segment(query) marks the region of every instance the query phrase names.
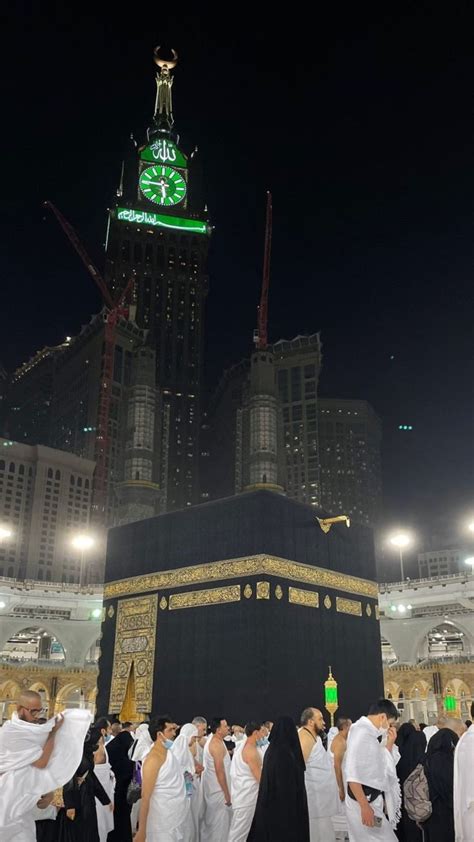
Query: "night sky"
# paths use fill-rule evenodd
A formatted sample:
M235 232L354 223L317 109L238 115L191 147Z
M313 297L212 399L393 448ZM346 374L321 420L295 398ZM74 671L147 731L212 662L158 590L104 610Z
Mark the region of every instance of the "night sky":
M384 501L386 526L402 524L421 532L449 519L458 536L463 517L474 513L472 428L473 416L473 205L474 193L472 16L467 3L454 3L437 17L430 3L404 3L406 11L356 17L339 5L332 18L318 15L314 23L300 12L292 21L288 5L279 18L273 5L258 14L249 6L232 6L228 25L204 11L161 16L159 4L132 4L120 15L117 5L97 4L98 14L84 12L84 5L21 4L7 31L2 110L8 124L2 135L2 335L0 361L10 370L44 344L55 344L78 329L101 304L93 283L52 217L45 218L40 202L52 199L77 229L96 263L102 267L107 207L117 186L123 148L130 131L141 142L153 111L155 91L152 51L156 43L179 52L173 92L176 126L186 152L197 144L204 160L209 208L215 229L212 245L207 320L206 383L211 391L223 369L250 352L261 280L266 188L273 191L274 221L269 340L321 330L324 358L320 394L370 400L384 424ZM397 431L399 423L415 426L411 433Z

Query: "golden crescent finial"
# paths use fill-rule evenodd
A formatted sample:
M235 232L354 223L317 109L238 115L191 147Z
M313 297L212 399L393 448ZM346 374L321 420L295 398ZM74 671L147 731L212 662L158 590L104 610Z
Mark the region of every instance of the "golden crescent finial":
M178 56L177 52L173 49L171 51L173 58L172 60L165 60L159 57L159 52L162 47L158 46L154 48L154 62L161 68L173 69L176 65L178 60Z

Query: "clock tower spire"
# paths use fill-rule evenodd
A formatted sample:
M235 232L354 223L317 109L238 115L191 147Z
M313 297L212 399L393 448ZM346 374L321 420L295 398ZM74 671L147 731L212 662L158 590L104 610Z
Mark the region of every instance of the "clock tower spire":
M170 135L173 127L174 121L172 106L172 93L173 77L171 72L176 66L178 59L178 55L175 50L171 50L172 56L172 60L166 60L160 57L160 45L154 49L154 61L158 68L156 76L157 92L156 97L154 119L154 128L151 133L157 132Z
M174 127L172 99L173 72L178 60L177 51L166 53L158 46L153 51L157 87L154 117L143 145L132 142L128 146L121 188L111 209L107 243L107 278L110 289L115 293L124 288L130 277L134 277L135 324L147 335L145 355L130 363L131 376L139 380L139 390L131 395L127 422L129 433L123 459L128 466L127 485L120 488L120 518L125 521L128 508L134 513L137 494L133 491L136 473L141 483L145 472L147 481L159 485L161 493L156 509L177 510L199 501L200 426L205 308L208 287L207 256L211 231L201 183L199 158L194 152L189 157L180 146ZM154 430L153 451L144 456L136 447L135 437L142 448L150 430ZM151 409L147 421L142 414L145 406Z

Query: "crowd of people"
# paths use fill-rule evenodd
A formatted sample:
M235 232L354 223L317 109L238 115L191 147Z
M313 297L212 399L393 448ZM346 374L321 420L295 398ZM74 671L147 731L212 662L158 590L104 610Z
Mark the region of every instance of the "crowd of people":
M0 840L8 842L136 842L335 842L339 839L354 842L466 842L474 841L474 725L457 719L439 718L436 724L428 727L412 720L399 726L399 712L390 700L380 699L356 723L342 716L328 733L322 712L313 706L303 710L298 725L286 715L274 722L257 720L230 727L224 717L195 716L190 723L178 725L169 714L150 718L149 722L138 724L101 719L92 724L86 711L71 710L45 721L39 695L29 690L20 697L16 713L0 730Z

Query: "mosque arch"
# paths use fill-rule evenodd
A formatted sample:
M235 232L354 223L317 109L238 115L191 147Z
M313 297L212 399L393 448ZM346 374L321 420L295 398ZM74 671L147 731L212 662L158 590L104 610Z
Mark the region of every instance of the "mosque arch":
M20 684L13 680L7 680L0 685L0 724L10 718L16 708L16 704L21 692Z
M52 624L42 622L37 625L29 625L26 619L6 623L0 635L0 656L7 660L29 663L36 660L66 661L66 649L56 630ZM48 653L43 646L43 652L39 640L40 636L48 639L54 646L55 652L48 646ZM34 644L28 644L27 640L37 640L36 659L34 655ZM55 656L50 658L51 654Z
M473 650L470 632L456 618L456 622L446 618L424 630L417 643L417 661L464 657L471 655Z
M77 708L83 706L84 696L80 683L77 681L75 682L70 682L63 686L58 692L56 698L56 712L59 712L69 707L73 707Z
M16 701L21 692L20 686L17 681L11 680L7 680L0 685L0 701L12 700Z
M408 695L410 699L421 699L426 700L431 688L428 682L422 679L416 681L410 689Z
M398 695L400 691L400 686L394 681L389 681L385 686L385 697L391 700L398 699Z

